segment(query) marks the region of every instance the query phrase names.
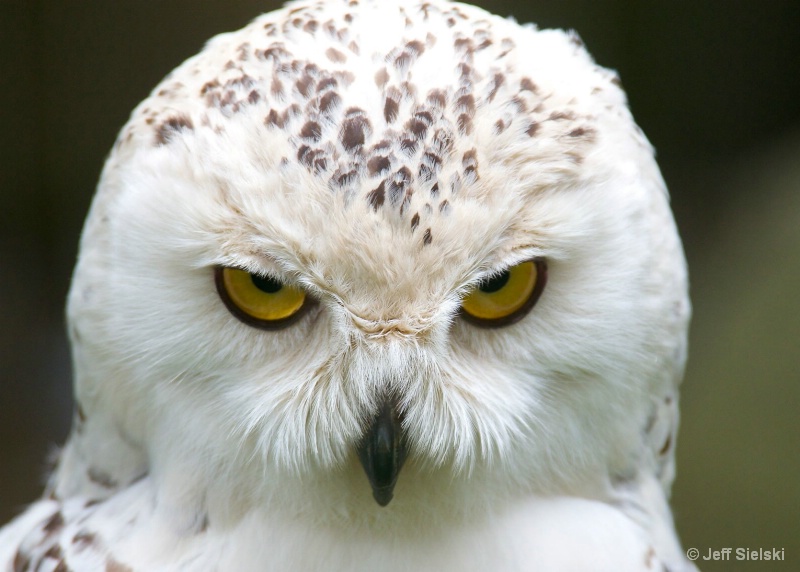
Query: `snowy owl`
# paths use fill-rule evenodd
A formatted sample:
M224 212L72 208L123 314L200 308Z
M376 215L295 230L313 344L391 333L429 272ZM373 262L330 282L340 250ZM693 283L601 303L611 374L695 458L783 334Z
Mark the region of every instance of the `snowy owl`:
M173 72L135 109L107 161L85 226L67 307L75 373L76 419L43 497L0 532L1 570L109 571L561 571L692 570L676 535L669 505L689 309L685 261L653 150L632 119L615 73L596 66L575 34L524 26L467 5L439 0L303 0L258 18L240 31L218 36Z

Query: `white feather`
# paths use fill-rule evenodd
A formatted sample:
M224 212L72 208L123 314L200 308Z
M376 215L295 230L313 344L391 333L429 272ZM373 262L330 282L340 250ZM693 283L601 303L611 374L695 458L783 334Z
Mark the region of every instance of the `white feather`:
M461 3L389 0L297 2L209 42L205 50L176 69L133 113L107 163L84 232L68 306L79 414L47 495L0 533L0 567L64 562L71 570L240 570L610 570L693 569L680 550L667 501L673 475L679 381L684 367L689 309L685 261L652 149L633 122L614 73L596 66L574 35L515 24ZM301 287L318 303L294 325L271 332L237 321L222 303L213 282L216 266L233 266ZM493 329L478 328L459 317L460 299L483 278L534 257L548 261L548 284L534 309L517 324ZM387 390L401 402L410 450L391 505L377 507L353 449Z

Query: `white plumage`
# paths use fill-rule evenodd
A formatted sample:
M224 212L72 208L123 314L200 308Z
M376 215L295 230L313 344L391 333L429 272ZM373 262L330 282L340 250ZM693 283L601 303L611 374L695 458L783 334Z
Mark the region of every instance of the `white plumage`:
M0 532L0 567L13 570L137 571L362 570L688 570L668 507L689 310L685 262L652 149L632 120L615 74L595 65L575 34L525 27L470 6L438 0L299 1L210 41L205 50L173 71L133 113L107 162L85 229L68 305L75 370L77 417L44 497Z

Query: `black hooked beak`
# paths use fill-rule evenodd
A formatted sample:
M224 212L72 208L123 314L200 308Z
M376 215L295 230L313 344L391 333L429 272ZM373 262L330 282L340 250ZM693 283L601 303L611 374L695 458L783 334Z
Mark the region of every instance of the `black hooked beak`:
M385 506L393 499L393 490L396 484L398 475L406 456L406 447L405 438L401 425L401 418L398 406L394 399L386 398L381 405L379 410L357 448L358 456L366 473L373 491L373 497L380 506Z

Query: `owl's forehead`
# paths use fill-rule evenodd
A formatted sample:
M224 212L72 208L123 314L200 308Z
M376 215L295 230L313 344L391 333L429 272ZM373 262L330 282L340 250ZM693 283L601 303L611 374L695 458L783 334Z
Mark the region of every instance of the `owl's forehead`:
M295 3L257 19L244 29L212 39L205 50L179 67L137 108L117 143L117 155L124 157L140 148L170 148L202 159L205 172L212 163L233 197L249 194L236 208L247 218L260 216L247 210L259 192L272 215L291 219L295 228L305 226L303 236L326 238L325 227L336 226L338 238L352 234L354 244L390 237L397 248L453 251L475 227L474 236L501 235L525 198L522 194L579 178L598 139L597 116L624 102L614 74L595 66L576 38L558 31L536 31L470 6L440 1L424 2L327 0ZM254 189L241 189L240 180L255 181Z

